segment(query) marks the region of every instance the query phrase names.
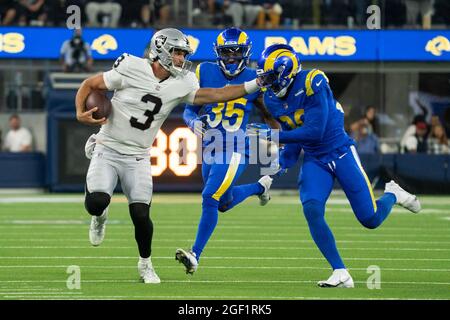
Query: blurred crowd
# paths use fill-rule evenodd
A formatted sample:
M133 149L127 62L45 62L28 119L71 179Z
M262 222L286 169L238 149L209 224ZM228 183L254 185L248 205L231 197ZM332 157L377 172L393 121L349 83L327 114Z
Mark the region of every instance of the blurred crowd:
M192 26L203 27L216 27L235 26L245 28L288 28L311 27L334 28L338 27L357 28L365 28L368 16L367 7L376 3L381 9L381 26L385 28L394 27L419 28L444 27L450 25L450 1L446 0L188 0L182 1L168 0L9 0L0 0L0 25L64 26L67 18L66 8L71 5L77 5L81 8L83 25L94 27L162 27L170 25L185 26L191 21Z
M405 153L450 154L450 144L448 138L450 134L450 107L449 105L441 118L437 115L432 115L431 120L427 123L427 116L420 114L415 116L412 122L403 134L401 140L396 149L389 151ZM386 153L388 150L382 150L379 139L380 133L380 123L376 108L373 106L368 106L365 110L364 114L362 118L352 123L347 129L356 143L356 148L360 154L369 154Z

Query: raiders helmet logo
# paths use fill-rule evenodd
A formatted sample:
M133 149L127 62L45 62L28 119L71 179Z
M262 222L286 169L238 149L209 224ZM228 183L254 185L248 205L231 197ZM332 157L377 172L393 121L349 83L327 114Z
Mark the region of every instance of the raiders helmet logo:
M155 44L156 48L160 49L165 43L167 39L167 37L163 35L158 36L155 40Z

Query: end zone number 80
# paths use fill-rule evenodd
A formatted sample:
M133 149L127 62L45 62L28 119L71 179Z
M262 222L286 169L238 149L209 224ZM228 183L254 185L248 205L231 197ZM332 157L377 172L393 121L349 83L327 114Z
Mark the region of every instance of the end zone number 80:
M168 136L161 130L158 131L155 141L151 149L150 154L151 158L156 159L156 163L151 166L152 176L160 176L168 167L176 176L189 176L197 167L197 137L189 128L177 128ZM186 147L187 155L186 153L185 163L181 163L180 152L179 154L180 147L180 143L182 140L186 140ZM170 152L168 156L166 152L168 148Z

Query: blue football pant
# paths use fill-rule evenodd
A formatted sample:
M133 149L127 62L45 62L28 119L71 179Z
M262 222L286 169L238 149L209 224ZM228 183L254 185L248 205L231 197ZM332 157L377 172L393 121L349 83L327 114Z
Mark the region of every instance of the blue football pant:
M386 193L379 199L375 200L369 180L361 165L359 158L353 145L339 158L329 163L324 163L306 154L300 175L299 184L300 197L303 207L304 214L309 226L312 237L322 253L334 269L345 268L337 249L334 237L324 218L326 202L332 190L335 178L337 179L345 193L358 220L364 227L372 229L377 228L389 214L396 201L394 194Z
M210 164L202 163L202 174L205 185L202 194L202 213L198 227L195 243L192 249L199 260L201 254L213 232L218 222L218 211L226 212L250 196L262 193L264 189L259 183L255 183L238 186L234 185L247 166L246 161L240 159L243 155L238 153L234 153L228 164L216 163Z

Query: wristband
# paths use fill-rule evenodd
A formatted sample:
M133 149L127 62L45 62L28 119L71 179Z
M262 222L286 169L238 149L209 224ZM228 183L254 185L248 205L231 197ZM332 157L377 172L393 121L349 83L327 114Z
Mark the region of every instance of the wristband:
M251 94L256 92L260 90L260 88L257 83L256 78L252 80L244 82L244 87L247 94Z

